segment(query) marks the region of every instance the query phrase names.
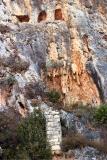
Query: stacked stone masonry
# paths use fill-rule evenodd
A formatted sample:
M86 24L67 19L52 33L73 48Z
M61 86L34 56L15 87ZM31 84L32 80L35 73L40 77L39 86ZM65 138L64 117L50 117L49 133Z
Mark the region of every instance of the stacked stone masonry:
M47 134L48 141L51 147L53 153L56 152L60 152L61 148L60 145L61 147L62 134L61 130L60 115L59 111L52 108L48 106L44 103L43 102L40 106L40 107L44 114L46 118L46 122Z

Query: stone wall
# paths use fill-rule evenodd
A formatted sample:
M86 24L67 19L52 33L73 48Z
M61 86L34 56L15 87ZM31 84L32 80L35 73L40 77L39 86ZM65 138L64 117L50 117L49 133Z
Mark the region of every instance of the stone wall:
M61 147L60 147L62 139L61 123L60 122L60 115L59 111L54 109L50 107L44 103L43 102L40 106L41 110L43 111L46 118L47 135L48 140L51 147L53 154L54 152L57 153L55 152L59 153L61 151Z

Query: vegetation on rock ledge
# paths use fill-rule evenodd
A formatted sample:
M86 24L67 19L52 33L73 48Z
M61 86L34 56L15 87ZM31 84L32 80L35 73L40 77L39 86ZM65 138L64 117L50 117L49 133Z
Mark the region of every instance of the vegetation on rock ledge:
M95 119L98 125L102 125L106 127L107 127L107 104L104 104L100 106L98 107L100 108L96 109L95 115Z
M35 110L32 114L20 122L17 126L15 125L12 130L12 125L14 125L14 121L9 121L9 117L5 117L5 121L6 122L2 123L3 119L1 119L0 129L2 132L2 128L6 127L7 121L9 122L9 126L11 127L5 128L5 133L3 129L3 134L0 134L0 142L2 142L2 144L1 146L3 150L3 152L1 156L1 159L10 160L14 159L17 160L21 159L26 160L30 159L33 160L37 159L40 160L50 160L51 158L51 151L49 146L47 142L46 135L46 128L45 119L43 115L39 110Z
M59 92L55 90L50 90L52 91L48 92L47 96L48 96L50 102L54 103L58 103L60 98L60 93Z

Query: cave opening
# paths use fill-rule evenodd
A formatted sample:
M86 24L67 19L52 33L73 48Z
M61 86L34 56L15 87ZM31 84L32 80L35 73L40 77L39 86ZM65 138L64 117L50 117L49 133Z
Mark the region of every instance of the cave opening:
M20 102L18 102L21 108L24 109L25 109L25 106Z
M41 11L39 14L38 18L38 22L40 22L46 20L47 16L47 15L46 11Z
M62 11L60 8L58 9L56 9L55 12L55 20L63 20Z
M29 22L30 19L28 15L16 15L16 16L18 20L18 21L22 23L23 22Z

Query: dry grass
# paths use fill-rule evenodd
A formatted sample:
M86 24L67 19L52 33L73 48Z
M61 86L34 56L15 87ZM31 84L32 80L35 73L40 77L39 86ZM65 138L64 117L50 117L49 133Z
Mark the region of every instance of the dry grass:
M107 153L107 147L105 143L104 142L94 141L89 140L84 136L80 134L77 133L77 134L74 135L74 134L67 135L67 136L63 138L62 147L63 151L68 151L70 149L82 148L88 146L92 147L102 152Z

